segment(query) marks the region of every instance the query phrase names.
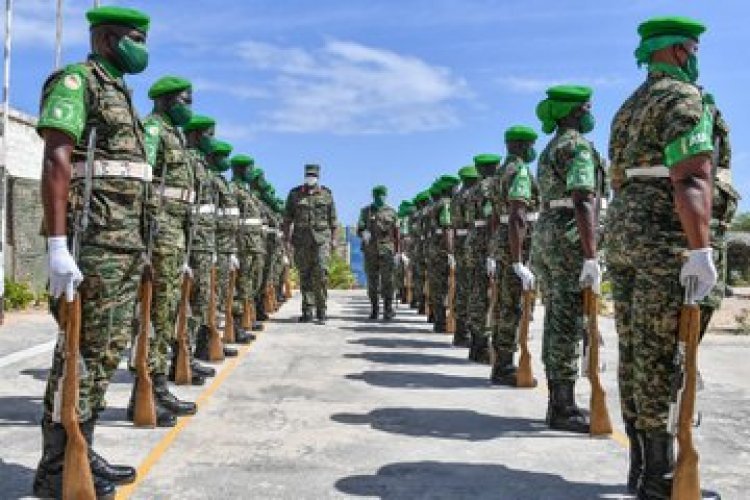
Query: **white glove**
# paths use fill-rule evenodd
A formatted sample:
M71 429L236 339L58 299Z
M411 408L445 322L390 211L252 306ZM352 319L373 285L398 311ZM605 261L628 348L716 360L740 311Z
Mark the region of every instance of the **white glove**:
M366 244L368 244L371 239L371 234L369 230L363 230L362 233L361 237L363 242Z
M456 268L456 262L455 257L453 254L449 254L448 257L448 264L450 269L453 270Z
M211 261L214 266L218 261L218 257L216 253L214 252L211 257Z
M285 255L283 257L283 263L285 266L289 266L290 264L289 256Z
M488 257L486 260L486 271L488 276L491 277L495 276L496 272L497 266L495 259Z
M407 255L401 254L401 260L403 263L404 267L408 267L410 262L410 260Z
M582 287L590 286L596 295L600 295L601 285L601 269L597 258L585 260L579 278L579 282Z
M232 270L239 270L240 266L240 263L238 259L235 254L231 254L230 257L230 265Z
M533 289L535 281L535 276L527 266L520 262L517 262L512 265L514 271L521 281L523 289L527 291Z
M712 248L703 248L689 251L687 260L683 265L680 274L680 281L683 286L688 286L688 277L692 277L696 279L693 297L695 301L701 301L708 295L717 282L718 277L713 258L713 252Z
M193 271L187 262L184 262L181 268L181 274L187 275L190 279L193 279Z
M394 266L399 266L402 260L402 256L401 253L395 253L393 259Z
M50 290L51 296L57 300L64 292L69 303L73 301L76 289L83 280L83 276L75 261L70 253L68 249L66 236L57 236L47 238L49 258L48 261L49 270Z

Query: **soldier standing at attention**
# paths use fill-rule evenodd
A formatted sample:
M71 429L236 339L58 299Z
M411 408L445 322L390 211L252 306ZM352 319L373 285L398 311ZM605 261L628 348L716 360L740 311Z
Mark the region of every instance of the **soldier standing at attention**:
M473 298L470 294L472 287L471 264L469 258L471 250L467 243L467 237L470 229L467 221L468 195L479 180L479 174L474 165L469 165L460 169L458 173L461 183L461 187L452 200L451 208L454 233L454 242L456 261L456 296L455 300L456 318L456 329L453 340L453 345L459 347L468 347L472 344L469 332L469 305Z
M357 229L357 233L362 242L362 250L365 258L364 262L368 285L368 295L371 305L370 319L374 320L378 318L379 310L379 295L383 297L384 310L383 319L388 320L393 319L394 313L392 304L394 292L393 282L394 266L398 264L400 247L398 217L395 210L390 206L386 204L387 189L383 184L373 188L372 193L373 202L361 209Z
M667 432L671 390L678 375L674 362L685 285L695 279L694 297L698 302L707 296L718 280L710 237L710 222L712 211L712 180L719 165L714 164L715 110L696 84L698 73L696 51L705 26L698 21L682 17L662 17L649 20L639 26L640 44L635 53L638 64L649 66L647 79L625 102L614 117L610 143L613 168L624 172L624 180L618 194L618 203L610 209L608 263L612 269L613 289L620 354L619 378L622 414L631 440L631 453L628 486L639 498L667 499L671 497L674 462L674 437ZM718 498L717 494L704 491L703 498Z
M105 393L131 336L131 322L139 284L145 241L141 226L152 173L147 160L143 130L122 75L142 72L147 66L148 52L145 42L150 20L143 12L120 7L107 6L90 10L86 14L91 27L91 55L87 61L70 65L52 75L44 85L37 128L45 143L41 187L49 255L50 293L55 300L72 300L77 287L82 300L80 351L85 368L79 382L78 414L81 430L89 444L89 457L97 496L112 496L116 485L135 481L136 471L130 467L111 465L92 450L94 428L99 414L105 407ZM44 498L61 498L66 437L55 402L63 372L64 356L62 345L55 349L45 393L42 425L43 451L33 483L33 495ZM69 248L68 237L74 233L67 221L84 208L87 142L96 129L89 223L86 233L80 235L80 250L77 263Z
M301 322L310 322L312 318L311 309L315 306L317 321L326 322L328 262L335 247L338 220L332 193L328 188L319 184L320 172L319 165L309 164L304 167L305 183L292 189L289 194L285 205L284 224L284 235L287 246L293 245L295 262L300 274L300 285L302 296L302 309Z
M427 222L431 230L429 242L430 247L428 259L429 265L429 280L431 304L434 320L433 331L437 333L446 333L446 302L449 291L448 281L450 270L455 268L455 262L452 225L450 208L453 191L460 182L459 178L453 175L442 175L433 185L431 192L434 202L428 213Z
M425 249L426 243L425 221L424 216L427 205L429 202L430 196L428 191L422 191L416 195L414 199L415 211L411 218L411 228L414 242L412 256L414 300L415 300L418 314L425 314L425 304L424 287L426 279Z
M529 245L524 245L530 232L528 225L535 218L530 209L536 205L534 198L537 193L529 165L537 157L533 146L538 134L527 126L513 126L505 131L505 140L508 154L496 177L495 192L492 198L494 208L491 227L495 260L498 268L496 281L497 295L492 336L492 343L496 356L490 379L493 384L516 387L516 367L512 361L517 348L517 332L520 321L522 290L534 289L534 276L527 266Z
M546 90L548 98L539 103L536 112L545 133L556 133L540 156L537 175L540 193L544 206L533 239L533 262L545 285L545 311L542 355L549 387L547 423L552 429L581 433L589 433L588 416L576 405L574 389L580 359L580 343L585 333L582 320L583 310L581 288L590 285L599 294L601 275L597 254L595 206L596 180L602 167L599 155L584 135L594 129L594 118L590 111L591 89L583 86L561 85Z
M257 282L255 285L254 295L257 324L252 327L257 331L263 330L264 327L262 322L268 319L265 309L264 299L264 292L266 283L264 279L264 273L266 262L268 258L268 244L269 214L270 210L263 199L266 185L264 170L261 168L254 168L250 174L250 188L253 195L258 202L259 216L261 220L260 237L258 242L259 246L259 253L256 255L259 261L258 265L260 269Z
M398 226L400 245L400 255L398 255L394 266L394 277L398 298L401 303L407 303L406 299L407 295L406 290L408 270L411 258L412 238L410 224L410 216L413 212L414 208L412 202L404 199L399 205L397 212L398 220Z

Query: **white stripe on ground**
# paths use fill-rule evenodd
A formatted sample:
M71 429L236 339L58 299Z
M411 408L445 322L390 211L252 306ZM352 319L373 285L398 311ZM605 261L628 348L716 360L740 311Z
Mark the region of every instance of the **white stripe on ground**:
M0 357L0 368L2 368L37 355L51 351L55 347L56 339L42 344L19 351L13 353L3 357Z

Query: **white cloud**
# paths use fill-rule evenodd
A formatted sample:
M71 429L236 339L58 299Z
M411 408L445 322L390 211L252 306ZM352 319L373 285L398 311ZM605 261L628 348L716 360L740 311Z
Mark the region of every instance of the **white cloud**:
M260 87L245 85L233 85L199 78L192 80L194 90L198 92L215 92L230 95L239 99L245 100L250 99L261 99L271 97L268 91Z
M456 127L460 122L454 104L470 95L466 81L453 75L449 69L431 65L417 58L352 42L330 40L319 50L309 50L293 47L283 47L251 40L238 45L238 54L250 69L271 75L265 89L271 93L274 107L266 113L263 128L283 132L329 132L341 134L396 133L407 133Z
M23 46L32 45L36 46L53 47L55 42L56 22L56 2L40 0L31 0L22 2L15 2L12 23L13 43ZM65 3L63 21L63 46L70 46L79 45L88 41L89 37L87 25L83 13L85 9L79 6L70 6Z
M524 77L511 76L509 77L501 77L496 79L497 83L503 86L509 91L519 93L538 93L543 92L548 88L555 85L569 83L573 83L597 87L607 87L616 86L621 84L626 80L616 77L582 77L564 78L548 79L544 78Z

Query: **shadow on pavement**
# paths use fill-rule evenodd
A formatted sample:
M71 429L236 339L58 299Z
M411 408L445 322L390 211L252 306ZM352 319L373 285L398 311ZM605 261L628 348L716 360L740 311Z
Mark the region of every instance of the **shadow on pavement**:
M32 494L31 489L35 470L19 464L7 462L0 458L0 484L2 489L0 492L0 498L12 500L28 497Z
M10 396L0 397L0 427L8 426L31 425L37 425L41 422L42 410L42 395L34 397L20 396ZM1 492L0 493L0 498L3 498ZM0 481L0 485L5 484Z
M361 326L342 326L338 329L362 333L383 334L405 334L414 333L425 334L430 333L430 325L426 323L424 328L417 328L394 325L392 326L384 325L373 322L360 321L358 322L365 323ZM452 337L445 336L446 345ZM341 319L341 317L337 317L336 319Z
M344 357L352 359L361 359L375 363L403 365L465 365L469 364L469 360L448 356L415 353L395 352L365 352L356 354L345 354Z
M398 500L435 498L456 499L530 500L534 499L557 500L577 500L605 498L624 493L624 487L620 485L605 485L571 482L556 474L516 470L497 464L478 464L423 461L389 464L379 469L375 475L359 475L346 477L336 482L335 486L338 491L350 495L374 497L385 500Z
M359 374L352 374L346 375L346 379L363 381L371 385L383 387L413 389L455 389L478 388L486 388L490 386L488 378L455 376L435 373L401 371L365 371Z
M435 348L451 348L450 344L445 342L431 341L427 341L415 339L395 338L383 338L374 337L370 338L361 338L347 341L348 343L361 345L369 347L388 348L412 348L416 349Z
M491 440L505 436L512 437L535 435L546 438L554 436L547 433L539 436L538 432L549 430L543 421L483 414L470 410L438 409L422 409L403 407L375 409L368 414L337 413L331 416L332 421L354 425L369 425L374 429L386 432L417 437L429 437L445 439L463 440L473 442Z
M22 375L30 376L37 380L43 381L47 381L49 370L48 368L31 368L22 370L18 373ZM132 384L134 379L127 369L117 369L112 378L111 384Z

